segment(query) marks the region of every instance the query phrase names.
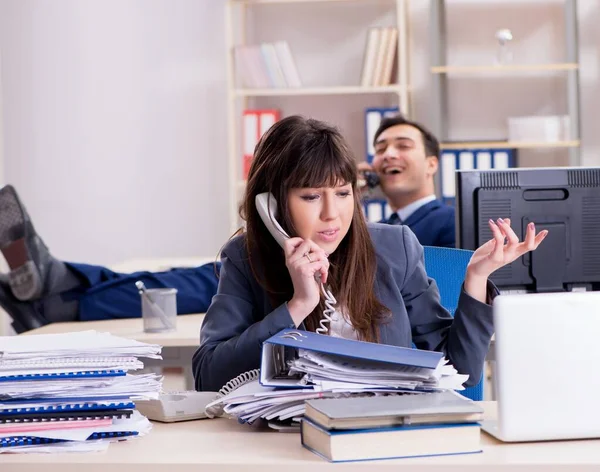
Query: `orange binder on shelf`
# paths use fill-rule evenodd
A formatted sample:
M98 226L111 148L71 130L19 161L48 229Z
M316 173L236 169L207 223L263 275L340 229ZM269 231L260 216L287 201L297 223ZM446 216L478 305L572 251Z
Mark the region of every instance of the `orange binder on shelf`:
M280 111L275 109L249 109L243 111L243 180L247 179L255 148L262 135L275 123L280 119Z

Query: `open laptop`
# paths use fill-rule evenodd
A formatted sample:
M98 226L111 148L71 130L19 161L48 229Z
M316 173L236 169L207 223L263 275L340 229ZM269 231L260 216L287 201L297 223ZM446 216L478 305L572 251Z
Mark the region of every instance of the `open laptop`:
M495 382L498 405L498 421L481 423L483 430L503 441L510 442L586 438L600 438L600 292L566 292L538 294L500 295L494 301L495 345L497 366Z

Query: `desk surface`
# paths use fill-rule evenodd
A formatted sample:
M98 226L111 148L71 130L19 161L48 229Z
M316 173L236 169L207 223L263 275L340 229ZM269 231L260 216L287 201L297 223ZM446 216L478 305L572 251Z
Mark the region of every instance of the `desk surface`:
M189 315L178 315L176 331L163 333L144 333L143 328L143 323L141 318L79 322L53 323L24 333L21 335L44 334L49 334L89 330L106 331L118 336L153 344L159 344L165 347L197 347L199 343L200 328L205 314L191 314Z
M45 472L67 472L84 470L88 472L105 472L112 465L122 466L115 469L130 472L150 472L167 470L171 472L219 470L237 472L243 465L243 470L283 472L294 471L311 472L342 467L354 470L372 471L373 467L395 470L400 467L406 467L410 470L429 471L460 472L491 469L497 471L600 470L600 440L564 441L512 444L503 444L482 432L483 453L477 454L331 464L302 447L299 434L270 431L252 431L248 426L240 425L233 420L215 419L169 424L154 423L152 431L147 436L129 441L111 444L105 453L93 453L0 455L3 472L18 472L39 470L43 463ZM493 419L497 415L495 402L484 402L486 418Z

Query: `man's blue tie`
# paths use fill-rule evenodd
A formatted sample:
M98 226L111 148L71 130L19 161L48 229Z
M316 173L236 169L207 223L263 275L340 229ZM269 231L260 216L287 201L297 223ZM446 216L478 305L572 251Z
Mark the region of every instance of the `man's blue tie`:
M402 221L397 212L394 212L390 217L387 222L389 224L394 225L398 225L402 224Z

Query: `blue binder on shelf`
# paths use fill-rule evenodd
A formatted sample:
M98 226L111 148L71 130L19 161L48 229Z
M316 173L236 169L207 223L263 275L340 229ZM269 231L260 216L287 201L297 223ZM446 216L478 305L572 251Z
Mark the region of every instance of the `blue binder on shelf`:
M366 217L369 222L379 222L390 217L392 211L388 203L385 199L375 198L365 198L362 200L363 208Z
M486 170L495 169L500 170L517 167L517 148L500 148L496 149L482 148L470 148L468 149L442 149L440 159L440 172L441 192L442 200L448 204L454 204L456 193L456 185L455 174L457 170L468 170L475 169Z
M312 332L294 329L284 329L265 341L262 346L260 377L261 385L269 387L301 387L297 378L287 376L287 361L298 357L298 351L303 350L331 354L338 362L367 361L371 367L389 368L395 366L408 366L417 369L436 369L444 359L443 353L355 340L333 337Z
M365 109L365 131L366 153L366 159L368 163L372 163L374 156L374 150L373 141L376 131L384 117L397 115L399 112L399 107L389 107L385 108L377 107L373 107Z

